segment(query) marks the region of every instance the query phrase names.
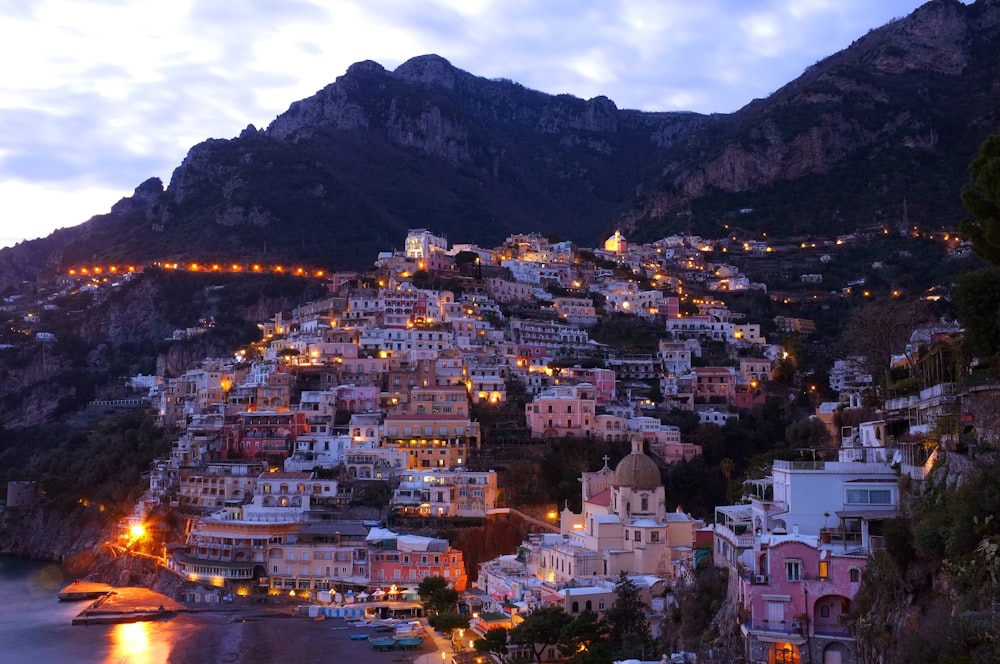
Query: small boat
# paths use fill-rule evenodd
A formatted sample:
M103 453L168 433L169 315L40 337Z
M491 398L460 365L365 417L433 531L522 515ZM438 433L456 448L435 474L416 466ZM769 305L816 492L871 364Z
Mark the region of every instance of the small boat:
M349 635L350 639L355 641L366 640L370 637L367 634L359 633Z
M422 647L424 640L421 636L402 637L398 639L398 645L406 650L415 649Z
M393 638L379 638L377 639L371 639L371 646L377 650L391 650L395 648L398 643L397 639Z

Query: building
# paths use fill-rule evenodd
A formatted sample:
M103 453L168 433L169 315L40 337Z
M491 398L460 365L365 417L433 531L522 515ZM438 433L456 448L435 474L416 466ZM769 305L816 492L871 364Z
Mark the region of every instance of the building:
M594 575L613 580L622 572L631 575L651 575L666 579L675 579L683 565L691 565L695 530L704 524L686 514L667 512L665 492L657 463L643 452L642 437L633 436L631 453L622 459L613 471L606 464L601 470L582 474L583 507L579 515L565 508L560 515L561 541L549 546L541 546L536 553L538 564L536 575L551 582L565 582Z
M180 507L189 510L213 512L228 505L235 506L240 505L252 497L257 477L266 470L266 464L262 462L238 462L214 462L200 467L181 469L179 473L179 486L176 498Z
M870 553L883 547L882 527L885 521L897 517L900 495L896 472L887 462L867 462L862 459L832 462L774 460L771 475L751 484L750 504L717 507L714 531L714 561L730 570L729 598L738 606L747 662L857 662L857 651L845 616L849 613Z
M398 413L389 415L384 419L381 447L405 451L408 460L407 469L454 468L465 465L472 450L478 450L481 441L479 424L460 414L417 414Z
M373 528L365 538L369 549L370 571L370 588L382 589L396 583L411 583L415 585L426 577L444 577L457 592L465 591L468 580L461 551L452 547L447 540L413 535L400 535L384 528Z
M596 402L592 385L587 382L571 386L557 386L543 392L525 407L527 426L533 438L588 437L593 436L596 426Z
M226 441L226 459L258 459L266 457L279 457L283 459L291 455L294 450L296 438L309 432L305 412L252 411L237 414L233 422L226 425L225 433Z
M418 472L405 472L400 477L400 482L393 494L390 507L399 513L441 517L473 517L482 518L495 508L498 495L497 475L495 471L476 472L460 468L455 470L432 469Z
M406 257L416 259L428 259L435 253L446 253L448 246L447 239L443 236L436 235L430 231L423 229L410 229L405 240L405 253Z

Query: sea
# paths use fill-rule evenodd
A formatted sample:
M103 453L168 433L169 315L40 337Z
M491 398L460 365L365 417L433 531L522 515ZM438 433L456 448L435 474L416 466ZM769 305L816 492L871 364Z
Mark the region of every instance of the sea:
M194 635L200 627L196 622L181 616L171 620L129 623L113 625L72 625L72 620L89 602L59 602L58 592L73 581L56 565L0 556L0 663L9 664L166 664L175 645Z

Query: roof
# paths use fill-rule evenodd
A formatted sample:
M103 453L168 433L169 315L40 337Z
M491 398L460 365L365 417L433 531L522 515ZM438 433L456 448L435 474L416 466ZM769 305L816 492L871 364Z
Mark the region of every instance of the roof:
M270 480L308 480L313 479L313 474L310 472L288 472L281 471L273 473L265 472L260 478L265 481Z
M615 514L610 514L606 515L594 515L593 520L597 523L620 523L621 521L619 516Z
M369 531L366 537L366 541L373 541L389 539L396 539L400 536L388 529L376 527Z
M449 546L447 540L433 538L413 535L401 535L397 537L397 548L401 551L446 553Z
M611 498L611 493L610 489L606 489L599 492L590 497L586 502L597 505L604 506L609 506Z
M661 527L662 524L653 519L646 518L635 519L628 524L634 527L648 528Z
M326 535L339 534L343 536L366 536L370 530L361 523L357 522L322 521L303 524L301 533L307 535Z
M627 487L640 490L651 490L663 486L659 468L654 460L642 451L642 439L633 440L632 452L621 460L615 469L613 484L619 487Z
M601 586L583 586L579 587L567 587L557 592L563 596L570 595L574 596L591 595L614 593L614 587L610 588Z
M471 421L469 417L455 414L414 414L396 413L386 416L385 421L388 422L413 420L411 421Z

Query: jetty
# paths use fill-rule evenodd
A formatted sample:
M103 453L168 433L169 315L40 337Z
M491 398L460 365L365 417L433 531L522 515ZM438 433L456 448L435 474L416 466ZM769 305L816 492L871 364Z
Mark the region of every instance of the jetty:
M187 610L185 606L164 595L139 587L125 587L121 588L112 588L78 614L72 621L73 625L100 624L110 624L153 620L174 615L179 612Z
M94 600L111 592L115 589L107 584L80 580L76 580L57 594L60 601L76 601L89 599Z

